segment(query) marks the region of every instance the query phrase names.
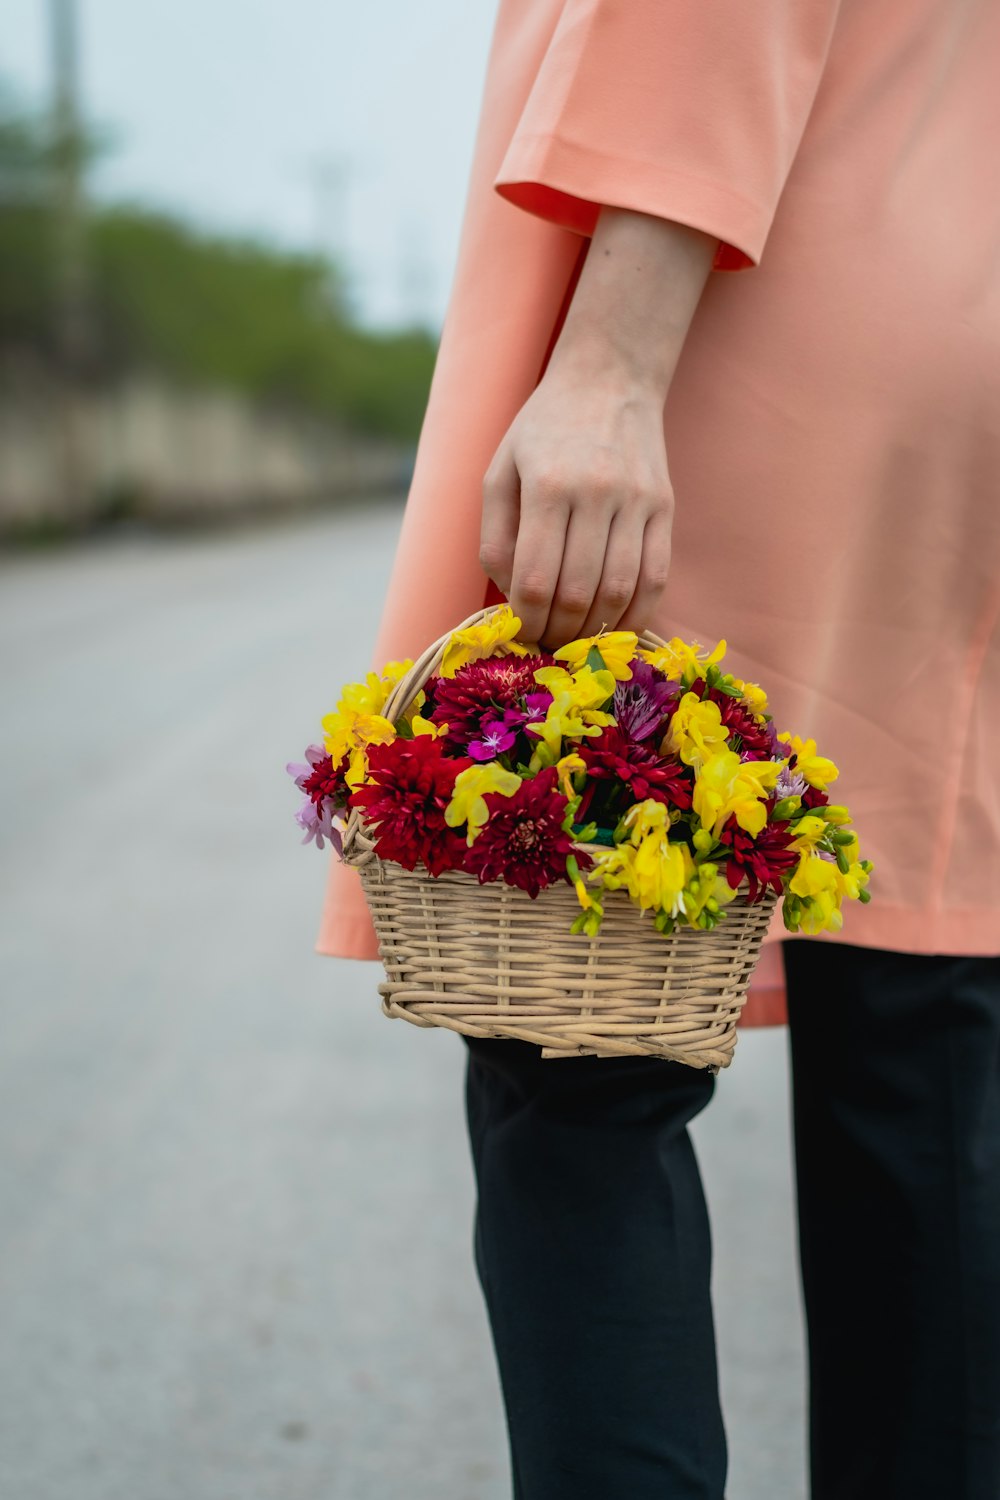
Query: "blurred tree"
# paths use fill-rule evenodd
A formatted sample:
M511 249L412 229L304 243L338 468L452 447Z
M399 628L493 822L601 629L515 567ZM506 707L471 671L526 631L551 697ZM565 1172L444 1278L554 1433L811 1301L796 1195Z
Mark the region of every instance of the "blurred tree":
M357 430L413 442L419 432L435 357L435 340L422 328L377 334L356 326L350 317L343 279L323 256L281 252L252 240L207 235L167 215L136 206L92 208L88 217L89 305L93 328L92 378L111 379L137 371L154 371L181 383L222 385L257 399L334 418ZM46 363L57 364L60 349L53 337L53 306L58 284L52 260L52 144L41 123L6 107L0 94L0 353L29 352Z

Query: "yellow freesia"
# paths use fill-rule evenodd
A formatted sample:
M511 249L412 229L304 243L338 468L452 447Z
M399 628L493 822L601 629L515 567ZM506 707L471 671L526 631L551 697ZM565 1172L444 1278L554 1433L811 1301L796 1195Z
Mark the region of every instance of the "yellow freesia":
M634 879L639 907L667 911L673 917L685 912L684 889L694 872L694 863L687 845L679 842L672 843L652 832L641 841L636 850L634 865Z
M728 738L728 728L722 724L719 706L710 700L701 700L694 692L687 692L681 698L671 718L668 730L661 746L661 753L674 753L686 764L697 768L719 750Z
M393 723L383 715L382 711L399 679L413 664L411 659L387 662L381 675L370 670L363 681L349 684L343 689L335 711L323 717L321 724L324 736L324 746L336 764L346 755L349 759L345 780L352 789L362 784L367 766L366 745L390 742L397 735Z
M767 811L764 802L782 768L782 763L775 761L741 761L735 751L723 750L709 757L696 772L692 802L694 811L705 829L717 837L730 816L735 815L739 826L754 837L761 832L766 823Z
M812 853L827 833L827 824L823 817L816 813L806 813L794 823L794 832L796 836L790 846L798 851L805 853Z
M410 722L414 737L424 735L433 738L443 737L448 728L447 722L440 724L426 718L419 714L414 714Z
M557 778L564 796L570 801L577 795L572 783L571 774L575 771L586 770L586 763L580 755L571 752L563 756L556 764Z
M583 666L591 648L596 646L607 668L616 680L626 681L632 678L630 661L635 656L638 638L634 631L612 631L579 639L565 644L552 653L557 659L566 661L571 668Z
M840 875L836 864L815 854L803 853L796 870L788 883L788 891L802 899L803 906L799 916L799 928L811 934L822 930L839 931L842 926Z
M762 717L768 710L768 700L765 691L757 684L743 680L735 676L731 676L730 681L743 695L752 713L758 717Z
M529 765L533 772L543 766L555 763L559 758L563 739L579 739L599 734L602 728L615 722L613 714L596 706L608 700L614 691L614 679L608 670L595 671L585 665L573 674L558 665L538 668L533 674L536 681L553 695L544 719L530 723L536 743Z
M498 607L493 614L479 624L452 632L444 648L439 675L446 678L452 677L461 665L493 655L499 646L506 646L506 654L529 655L529 648L515 639L522 623L508 603Z
M626 812L622 821L627 833L628 841L636 846L652 833L666 837L669 824L669 810L665 803L653 798L648 798L632 805Z
M585 664L571 672L557 665L548 665L535 669L533 676L536 683L554 695L565 694L581 710L595 709L610 698L615 690L615 678L609 669L596 670Z
M624 842L594 854L596 872L609 890L625 885L631 899L642 909L664 910L675 916L684 911L683 890L696 867L686 844L668 842L669 812L665 805L653 799L647 799L629 809L623 820L628 833Z
M839 770L833 761L816 753L816 741L812 738L805 740L786 731L778 734L777 739L789 746L789 756L793 753L798 757L793 772L802 775L809 784L821 791L825 791L828 784L839 776Z
M504 768L495 760L480 766L466 767L456 777L452 796L445 808L444 815L446 823L453 828L467 823L467 844L471 846L476 836L488 819L488 812L483 795L494 791L510 797L521 786L521 778L515 773Z
M642 658L665 673L669 678L680 680L688 687L699 677L704 677L707 667L720 661L725 654L727 643L721 638L711 653L707 653L698 641L687 643L675 636L662 647L641 648L638 653Z

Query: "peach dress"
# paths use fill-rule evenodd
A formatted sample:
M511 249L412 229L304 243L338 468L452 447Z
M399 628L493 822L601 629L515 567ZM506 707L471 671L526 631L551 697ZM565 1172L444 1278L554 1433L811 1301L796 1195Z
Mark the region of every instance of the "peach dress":
M666 404L663 424L676 505L670 580L652 628L665 637L729 642L726 667L766 688L778 728L813 737L842 770L831 796L850 805L865 855L874 861L870 904L846 903L843 931L807 939L923 953L1000 954L1000 7L996 0L563 0L501 0L491 48L456 273L372 666L416 653L484 603L489 585L478 563L482 477L504 433L540 377L602 203L634 209L699 227L720 241ZM317 951L373 959L378 949L356 874L332 858ZM774 913L742 1023L784 1019L781 910Z

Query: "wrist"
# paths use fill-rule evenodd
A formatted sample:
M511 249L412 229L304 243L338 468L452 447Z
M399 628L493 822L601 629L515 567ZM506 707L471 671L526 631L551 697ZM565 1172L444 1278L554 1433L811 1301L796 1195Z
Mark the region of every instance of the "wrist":
M605 206L602 210L565 320L549 364L601 382L616 375L639 390L665 401L696 306L712 266L717 239L687 225L640 213Z
M620 389L639 398L665 402L683 342L683 335L673 341L661 337L654 344L628 338L621 327L603 328L592 322L585 324L581 317L573 326L568 319L550 358L546 373L558 378Z

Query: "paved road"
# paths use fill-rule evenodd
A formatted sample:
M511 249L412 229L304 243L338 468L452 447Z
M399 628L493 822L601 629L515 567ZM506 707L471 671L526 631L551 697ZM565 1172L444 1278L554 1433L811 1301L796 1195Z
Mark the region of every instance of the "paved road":
M471 1252L473 1192L461 1101L462 1042L455 1035L386 1022L378 1007L375 965L319 959L312 952L324 856L298 846L284 761L298 756L342 681L364 671L398 524L398 508L373 503L342 516L198 538L132 537L4 563L0 571L3 694L0 988L0 1500L507 1500L509 1489L500 1397ZM748 1033L695 1132L713 1211L717 1316L731 1454L730 1500L802 1500L802 1352L792 1224L784 1034Z

